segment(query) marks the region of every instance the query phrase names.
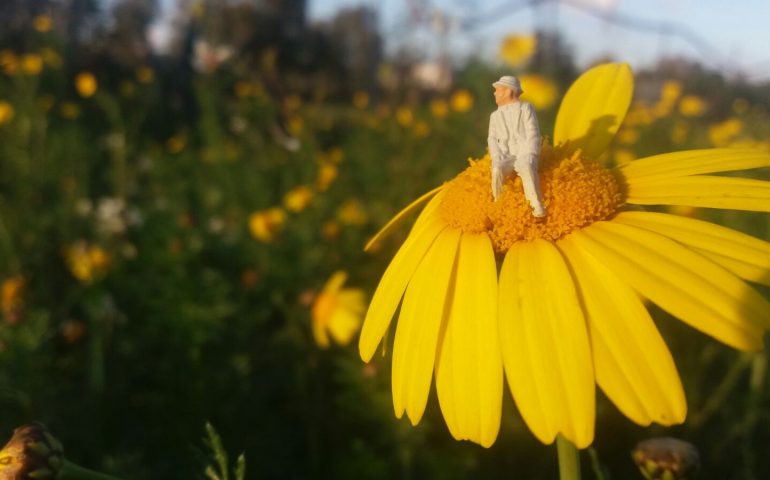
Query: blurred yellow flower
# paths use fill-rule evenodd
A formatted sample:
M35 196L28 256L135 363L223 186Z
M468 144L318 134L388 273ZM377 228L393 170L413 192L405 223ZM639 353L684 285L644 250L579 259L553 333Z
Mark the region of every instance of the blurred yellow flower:
M738 98L733 101L731 108L736 115L740 115L746 113L749 109L750 105L748 101L744 98Z
M369 104L370 100L369 93L360 90L355 92L353 96L352 103L355 108L362 109L366 108Z
M294 111L298 109L302 106L302 101L301 97L297 94L291 94L286 96L284 100L284 107L289 111Z
M340 206L337 212L337 217L341 223L348 225L362 225L366 223L368 219L368 217L360 201L353 199L349 199Z
M3 125L11 121L14 116L14 109L11 104L4 100L0 100L0 125Z
M661 88L660 97L660 101L668 105L673 105L680 96L682 92L682 86L680 82L675 80L670 80L665 82Z
M522 99L528 101L537 109L548 109L556 102L558 94L558 87L553 81L541 75L535 74L526 74L519 76L523 91Z
M57 52L51 48L46 47L40 50L40 54L42 57L45 64L53 68L60 68L62 65L62 59L58 52Z
M623 148L619 148L614 150L613 154L615 165L624 165L629 163L636 159L636 155L630 150Z
M22 56L21 63L21 68L24 73L28 75L33 76L38 75L42 71L44 63L43 59L40 55L33 53L29 53Z
M302 131L304 126L304 122L303 118L297 115L293 115L288 118L287 123L287 132L294 136L298 136Z
M139 82L143 84L149 84L153 82L155 77L155 72L151 67L147 66L142 66L137 69L136 73L136 77Z
M635 144L638 140L640 135L638 130L634 128L621 128L617 133L617 139L619 143L626 145L631 145Z
M451 107L454 111L462 113L469 111L473 107L474 101L474 97L467 89L461 89L454 92L451 97L450 102Z
M334 164L330 163L321 163L318 168L318 172L316 182L316 186L318 191L322 192L326 191L333 182L338 176L338 169Z
M284 195L283 202L286 209L294 213L298 213L304 210L310 203L314 195L314 194L310 187L302 185L292 189Z
M2 50L0 53L0 66L5 74L11 76L15 75L19 68L19 59L13 51L9 50Z
M412 110L407 106L400 106L396 111L396 119L399 125L406 127L410 126L414 120L414 116Z
M286 214L284 210L279 207L273 207L268 209L254 212L249 219L249 228L250 232L254 238L262 242L271 242L281 230L286 220Z
M413 132L417 137L422 138L428 136L430 132L430 128L426 121L420 120L414 125Z
M94 95L98 87L98 83L96 77L90 72L80 72L75 78L75 86L78 93L81 97L85 98L89 98Z
M442 99L435 99L430 102L430 110L433 116L437 118L443 118L447 116L449 112L449 106L446 100Z
M166 147L169 152L173 154L177 154L181 152L185 148L186 144L186 136L181 133L177 133L171 137L166 140Z
M62 117L69 120L73 120L79 117L80 113L80 107L76 104L72 102L64 101L60 106L60 113Z
M644 103L640 101L635 101L630 107L624 123L625 126L642 126L651 124L656 119L651 109Z
M335 220L329 220L324 223L321 228L321 235L324 239L329 240L335 240L339 236L341 229L339 222Z
M0 310L4 319L11 323L15 323L18 319L19 314L23 303L23 292L26 281L22 276L17 275L5 279L0 286Z
M512 66L519 66L528 61L535 52L537 47L537 38L533 35L523 35L515 34L506 36L501 43L499 51L499 56L508 64Z
M330 336L337 343L344 346L350 342L356 332L360 329L365 308L365 299L363 290L352 288L342 288L347 278L347 274L343 271L337 271L332 275L314 301L311 310L313 336L317 345L322 348L327 348L330 344Z
M743 123L739 118L731 117L722 122L716 123L709 126L708 133L711 144L717 147L724 147L729 145L741 132L743 128Z
M51 17L47 15L39 15L33 18L33 27L37 32L44 33L49 32L52 28L53 23Z
M679 107L679 113L684 116L689 118L701 116L706 110L706 102L701 98L695 95L686 95L680 100Z
M73 276L82 282L87 284L92 282L106 271L110 261L110 257L101 247L90 245L82 241L65 248L64 254L66 262Z
M337 164L341 163L344 158L344 151L339 147L331 147L326 153L326 157L331 164Z

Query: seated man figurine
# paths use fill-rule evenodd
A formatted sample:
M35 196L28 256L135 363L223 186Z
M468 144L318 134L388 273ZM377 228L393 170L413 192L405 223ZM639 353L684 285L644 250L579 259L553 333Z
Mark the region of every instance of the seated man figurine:
M490 115L488 143L492 164L492 192L495 202L501 194L505 177L513 170L521 177L525 196L531 206L534 217L542 218L546 215L540 192L538 172L538 164L541 142L538 121L531 103L520 101L520 96L523 92L519 80L512 76L503 76L493 84L495 101L499 108Z

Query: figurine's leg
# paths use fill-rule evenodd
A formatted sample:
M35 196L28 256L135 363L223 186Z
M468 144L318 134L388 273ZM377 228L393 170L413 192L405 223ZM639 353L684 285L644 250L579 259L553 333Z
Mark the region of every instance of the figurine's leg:
M542 197L540 191L537 163L536 157L531 157L526 159L522 159L516 162L514 166L518 175L521 177L525 196L530 204L535 217L545 217L545 209L542 203Z

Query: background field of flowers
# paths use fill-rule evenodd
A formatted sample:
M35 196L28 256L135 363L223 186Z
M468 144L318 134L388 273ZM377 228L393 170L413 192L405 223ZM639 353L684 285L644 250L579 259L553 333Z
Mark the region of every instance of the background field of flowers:
M129 478L203 478L207 458L201 442L207 420L217 428L231 454L244 452L249 478L555 478L555 453L532 438L508 398L499 441L489 450L451 440L434 400L418 428L393 418L388 353L365 366L357 356L355 326L338 327L319 304L326 282L337 270L347 273L345 286L367 301L406 227L372 255L363 253L364 242L404 204L451 177L484 152L493 80L505 73L520 73L526 99L536 106L546 136L565 88L579 73L568 48L555 32L510 36L499 47L499 60L453 64L444 59L429 61L406 52L385 55L369 9L346 10L326 24L309 26L293 8L221 2L191 2L171 49L163 55L151 53L143 33L153 14L152 2L123 0L102 11L91 2L16 1L0 10L0 432L30 420L42 420L63 440L69 458ZM601 397L598 404L597 440L583 464L588 478L637 478L629 450L641 439L666 433L688 439L700 449L707 479L770 477L770 420L766 354L740 355L682 326L657 309L653 314L672 350L688 393L689 415L685 425L669 430L634 427ZM728 78L684 59L665 59L651 70L636 72L636 98L606 161L620 163L660 152L717 146L770 150L770 87ZM770 235L766 215L688 209L677 213L713 220L764 239Z

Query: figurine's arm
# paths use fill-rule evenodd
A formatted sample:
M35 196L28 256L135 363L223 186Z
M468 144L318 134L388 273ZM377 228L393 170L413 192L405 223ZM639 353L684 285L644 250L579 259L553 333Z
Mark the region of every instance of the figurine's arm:
M488 138L488 145L490 156L492 160L492 165L495 166L500 160L502 156L502 152L497 142L496 133L495 123L497 120L494 111L490 117L489 125Z
M538 120L534 110L531 104L527 103L523 105L527 108L525 108L522 117L523 117L526 136L526 149L527 153L537 156L539 155L541 146L541 138Z

